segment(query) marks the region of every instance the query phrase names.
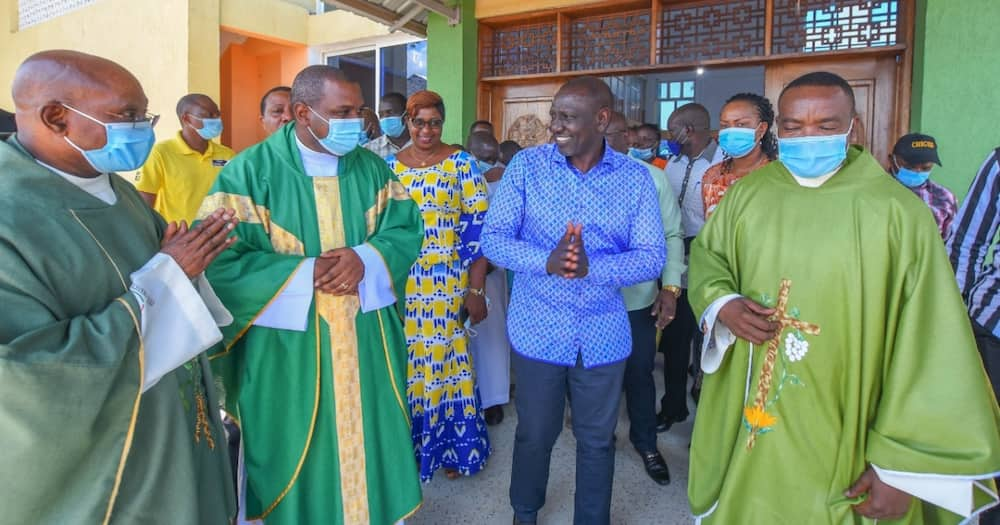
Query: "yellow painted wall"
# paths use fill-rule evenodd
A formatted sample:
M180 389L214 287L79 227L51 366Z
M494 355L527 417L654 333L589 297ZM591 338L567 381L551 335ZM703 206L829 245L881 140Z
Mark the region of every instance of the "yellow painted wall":
M355 14L343 10L339 10L308 17L307 26L307 41L310 46L323 45L340 42L346 42L361 39L389 35L388 27Z
M505 0L475 0L475 15L477 19L508 15L522 14L541 10L570 7L601 3L601 0L521 0L517 1Z
M98 55L116 61L131 71L141 82L149 99L149 111L165 116L157 130L158 138L165 138L177 130L176 118L172 118L177 100L195 86L206 90L210 96L217 96L217 65L211 76L216 78L215 82L193 79L189 73L189 0L163 0L138 2L134 0L103 0L18 32L16 1L3 0L4 7L0 12L0 107L13 108L10 90L16 68L27 56L43 50L65 48ZM218 55L218 37L216 33L215 61ZM211 3L218 0L196 0Z
M219 24L225 28L250 36L289 43L305 44L308 40L308 12L300 6L278 0L220 0Z

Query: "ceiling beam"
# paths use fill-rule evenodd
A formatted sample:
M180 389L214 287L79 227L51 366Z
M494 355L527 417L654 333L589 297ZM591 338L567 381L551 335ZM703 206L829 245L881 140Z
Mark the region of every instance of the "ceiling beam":
M390 33L400 30L404 25L423 12L424 12L425 8L419 5L415 5L395 22L389 29ZM403 8L411 2L407 2L400 8Z
M438 0L413 0L413 2L427 9L448 19L449 25L457 25L460 21L460 7L448 7L445 4Z
M364 0L327 0L327 3L370 19L390 27L393 27L402 17L393 11L371 2ZM427 26L412 20L405 22L400 28L401 30L419 37L427 38Z

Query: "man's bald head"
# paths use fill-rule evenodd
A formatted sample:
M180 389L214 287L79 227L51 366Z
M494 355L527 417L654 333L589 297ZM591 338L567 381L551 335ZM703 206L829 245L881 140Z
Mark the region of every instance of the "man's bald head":
M485 131L477 131L470 134L467 140L466 148L470 152L479 160L494 163L497 161L499 154L499 144L495 137L490 133Z
M323 97L326 82L335 82L356 84L342 70L326 65L315 65L304 68L295 78L292 85L291 104L303 103L311 107L316 106Z
M176 106L176 113L179 119L182 119L183 115L191 112L197 108L208 110L217 107L215 103L209 96L198 93L191 93L180 98Z
M689 103L678 108L670 115L668 126L672 129L675 125L680 126L692 127L696 130L704 130L710 128L710 116L708 111L703 105L696 103Z
M75 175L90 177L99 173L83 156L77 148L86 151L103 148L107 142L104 126L98 123L131 122L143 119L147 111L148 100L138 80L127 70L115 62L96 56L69 50L51 50L35 54L26 59L16 71L12 88L19 141L34 157L51 166Z
M604 107L611 108L614 99L613 94L609 86L603 81L596 77L587 76L573 79L565 83L557 92L556 97L567 94L581 95L588 98L593 105L594 112Z

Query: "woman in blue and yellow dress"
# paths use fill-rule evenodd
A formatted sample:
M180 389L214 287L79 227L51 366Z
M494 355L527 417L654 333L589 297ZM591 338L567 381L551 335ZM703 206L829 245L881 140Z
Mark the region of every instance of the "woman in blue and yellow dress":
M414 447L422 481L429 481L438 468L444 468L449 478L474 474L482 469L491 451L476 384L464 323L476 324L487 316L484 288L487 262L479 251L479 237L487 207L487 185L472 156L440 141L446 111L440 96L430 91L421 91L409 97L406 114L412 145L387 159L390 167L420 207L425 227L425 237L419 258L411 269L406 287L404 330L409 351L407 393L411 413Z

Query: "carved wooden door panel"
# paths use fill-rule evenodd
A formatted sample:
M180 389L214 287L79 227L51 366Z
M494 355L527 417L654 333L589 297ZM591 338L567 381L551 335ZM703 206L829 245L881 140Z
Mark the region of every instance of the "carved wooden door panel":
M765 93L775 106L776 112L780 112L777 103L781 90L790 82L805 73L822 70L838 74L847 80L854 90L857 111L864 128L853 130L850 140L868 148L879 162L886 166L888 162L888 155L897 138L895 134L897 89L896 76L897 65L894 56L877 57L843 60L834 60L784 63L767 66L765 76Z
M517 142L523 147L527 147L547 143L549 139L548 124L552 98L563 82L545 82L541 83L513 84L495 86L489 94L491 101L489 111L490 117L495 126L500 141L513 140Z

